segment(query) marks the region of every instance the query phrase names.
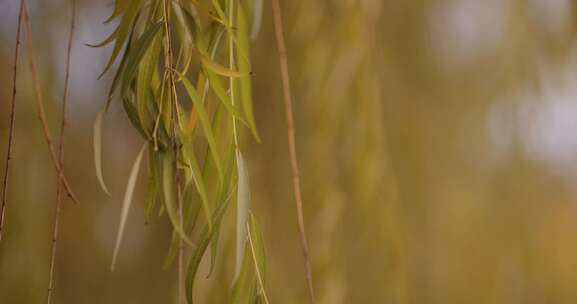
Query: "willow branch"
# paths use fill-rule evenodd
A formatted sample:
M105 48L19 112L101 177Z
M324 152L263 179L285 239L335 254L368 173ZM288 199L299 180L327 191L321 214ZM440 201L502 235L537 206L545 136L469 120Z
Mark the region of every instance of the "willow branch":
M34 85L38 113L38 117L41 123L45 139L48 146L52 162L58 174L59 179L64 187L64 188L74 203L77 203L78 201L71 188L64 174L60 165L55 151L51 134L48 125L46 117L44 103L40 83L34 58L34 49L32 41L32 32L27 7L26 0L22 0L24 8L23 13L23 18L26 28L27 37L26 41L27 51L27 55Z
M311 302L315 302L310 259L308 243L305 231L302 202L302 197L300 185L300 179L298 162L296 154L296 150L294 124L294 119L290 86L289 72L283 30L281 11L279 0L272 0L272 6L275 36L277 42L280 70L282 80L283 94L287 127L287 134L290 157L290 161L292 172L295 201L297 211L298 225L305 263L306 278Z
M71 57L72 43L74 35L76 7L76 0L72 0L70 29L69 30L66 58L66 68L64 86L64 90L62 99L61 118L59 139L58 154L60 167L62 168L64 164L64 137L66 122L66 116L67 102L69 90L69 81ZM61 207L62 203L62 184L60 180L57 181L56 204L54 214L53 232L51 253L49 271L49 278L47 299L47 303L51 304L54 285L54 273L57 244L60 220Z
M17 66L19 55L20 45L21 27L22 21L21 23L24 5L24 0L21 0L18 18L15 51L13 69L12 95L11 100L11 106L9 122L9 130L7 150L3 179L2 192L2 203L0 209L0 240L2 240L3 234L3 229L5 218L5 210L7 202L7 191L9 176L9 171L14 135L16 99L17 84Z

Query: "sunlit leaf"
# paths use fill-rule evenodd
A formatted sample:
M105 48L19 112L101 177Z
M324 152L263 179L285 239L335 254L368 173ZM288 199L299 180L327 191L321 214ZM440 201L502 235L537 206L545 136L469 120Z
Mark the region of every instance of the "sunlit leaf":
M187 78L180 74L181 79L190 98L194 106L193 110L194 109L198 114L199 119L204 132L205 137L210 148L212 156L216 166L219 173L219 178L222 182L222 167L217 148L215 137L208 116L200 99L194 87Z
M237 63L240 73L250 73L251 69L251 65L248 57L250 52L249 47L249 41L246 18L242 5L239 5L237 21L238 45L240 55L241 54L245 54L246 58L240 57ZM248 123L249 127L257 141L261 141L260 140L256 127L253 111L252 88L251 77L242 77L237 81L239 82L240 96L241 103L243 107L244 113Z
M227 94L221 81L217 75L212 72L207 70L206 73L208 77L211 88L215 94L219 99L228 111L238 120L244 124L247 125L246 121L242 117L237 109L232 103L229 96Z
M241 77L248 76L251 74L250 73L235 71L228 68L213 61L207 57L201 55L201 61L203 65L203 66L217 74L222 76L231 77Z

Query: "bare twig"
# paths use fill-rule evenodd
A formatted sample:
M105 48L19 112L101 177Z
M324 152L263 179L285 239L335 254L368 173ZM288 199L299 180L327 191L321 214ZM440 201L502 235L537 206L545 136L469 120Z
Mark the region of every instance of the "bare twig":
M174 78L173 53L172 47L171 30L170 17L171 7L170 9L171 2L168 0L163 1L164 23L164 28L166 36L165 68L169 78L170 92L172 103L172 115L175 116L177 121L180 119L178 109L178 103ZM178 122L174 122L173 129L173 149L175 162L174 166L175 178L174 176L177 189L177 196L179 223L180 229L183 232L183 208L180 185L179 186L180 180L178 172L178 145L176 141L176 129L179 124ZM179 234L178 247L177 280L177 304L183 304L184 286L184 263L183 240L182 235Z
M32 32L28 12L26 0L22 0L24 8L23 13L23 19L25 23L27 36L26 37L27 55L33 80L38 112L38 116L42 126L45 139L47 143L52 161L64 188L74 203L79 203L71 188L64 174L60 165L55 151L51 134L48 125L45 112L43 99L40 82L38 76L36 65L34 59L34 49L32 41Z
M5 210L7 202L7 190L9 175L9 169L11 157L14 134L15 118L16 92L17 88L16 84L17 80L17 68L19 55L20 43L21 21L24 8L24 0L21 0L18 18L15 51L13 69L12 95L11 102L11 106L9 122L9 132L7 150L3 180L2 191L2 203L0 209L0 240L2 240L5 217Z
M287 129L288 143L290 156L295 199L298 221L298 225L302 246L305 263L306 278L311 302L315 302L308 243L305 231L300 183L300 178L296 150L294 126L294 121L290 88L289 72L283 30L281 11L279 0L272 0L273 19L279 57L280 70L282 81Z
M66 123L66 113L69 88L70 65L71 59L72 42L74 35L75 24L76 4L76 0L72 0L71 15L71 20L68 39L66 62L66 67L63 96L62 100L61 117L58 152L59 162L60 167L62 168L64 164L64 135ZM52 243L49 272L49 278L47 299L47 303L51 304L54 285L54 276L55 260L59 228L61 207L62 203L62 184L59 178L57 182L56 203L54 214L54 218Z
M178 292L177 300L177 304L181 304L185 302L183 297L184 293L184 246L182 237L179 237L178 250L178 286L177 290ZM180 186L179 186L177 182L177 193L179 216L179 225L181 225L181 230L183 226L183 206Z

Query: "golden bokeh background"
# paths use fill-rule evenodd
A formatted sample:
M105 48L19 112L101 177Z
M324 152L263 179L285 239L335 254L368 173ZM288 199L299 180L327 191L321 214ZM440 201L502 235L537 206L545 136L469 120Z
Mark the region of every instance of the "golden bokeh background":
M577 303L577 44L577 3L572 0L294 0L282 2L296 118L297 151L300 159L307 227L311 249L315 287L319 304L360 303ZM113 196L108 197L100 190L92 164L92 123L105 98L112 75L97 80L111 49L93 49L83 45L100 41L114 29L114 24L101 24L112 10L112 1L79 0L77 32L74 40L65 169L82 204L64 204L56 269L55 303L175 303L176 269L161 269L170 239L170 223L163 216L144 226L144 173L140 179L115 273L109 269L125 183L141 141L117 101L106 118L104 141L104 172ZM264 2L262 29L252 51L256 122L262 138L260 145L247 135L241 143L248 162L254 210L264 233L268 261L267 292L272 303L308 303L293 197L280 81L269 0ZM24 56L20 60L15 141L5 239L0 244L0 303L43 303L46 292L56 179L35 113L32 85ZM67 29L70 16L70 0L29 0L38 63L52 129L56 130L64 76ZM0 1L0 158L5 158L18 0ZM230 213L221 240L217 269L210 279L201 278L195 292L198 303L222 303L229 291L234 259L233 220Z

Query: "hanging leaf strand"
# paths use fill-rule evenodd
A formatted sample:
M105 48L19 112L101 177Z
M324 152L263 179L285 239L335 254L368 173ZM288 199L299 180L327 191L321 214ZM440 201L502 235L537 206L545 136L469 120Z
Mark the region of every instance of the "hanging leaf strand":
M94 146L96 175L104 191L108 193L102 174L102 119L113 97L120 99L129 120L147 143L139 155L129 179L114 255L114 264L117 257L141 157L148 155L149 190L146 201L146 222L150 222L156 202L160 202L161 214L166 214L173 228L173 233L164 266L170 266L177 256L179 270L183 267L181 242L189 246L191 254L184 284L185 296L180 291L178 297L184 296L190 304L193 300L193 287L198 267L210 243L211 249L211 273L215 263L218 249L218 238L224 215L232 198L236 193L238 206L243 214L237 224L237 238L242 241L248 238L249 191L247 170L240 152L239 137L241 132L252 133L255 139L259 140L252 109L251 76L248 33L244 1L220 1L116 0L113 12L107 20L120 19L117 27L111 35L100 43L92 46L98 47L113 43L114 47L104 70L108 71L117 59L121 57L104 109L96 118L94 130ZM253 302L263 296L261 292L249 293L248 302ZM256 277L251 277L251 285L263 287ZM246 243L240 241L238 251L244 252ZM223 48L223 41L227 41L228 51Z

